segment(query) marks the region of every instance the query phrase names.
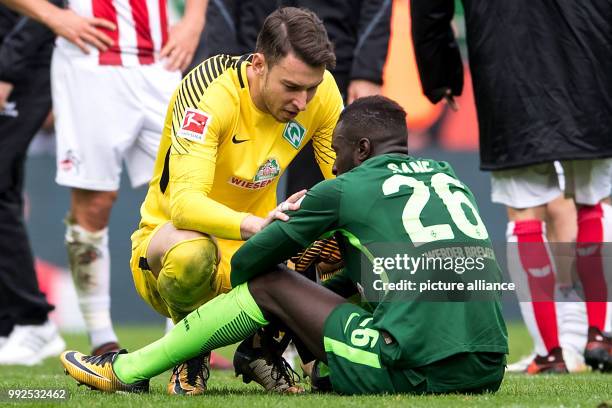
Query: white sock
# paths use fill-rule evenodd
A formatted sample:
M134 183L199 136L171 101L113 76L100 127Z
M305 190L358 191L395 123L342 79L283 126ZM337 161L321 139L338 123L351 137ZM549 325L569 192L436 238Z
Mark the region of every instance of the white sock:
M585 305L580 299L573 289L569 292L565 293L558 291L556 297L558 301L556 304L557 308L557 314L559 325L559 339L563 349L570 349L581 356L584 351L587 340L587 318Z
M84 319L93 349L107 342L117 342L117 337L113 329L110 314L110 257L108 245L108 228L94 232L90 232L76 224L66 221L67 226L65 238L73 281L78 295L80 309Z

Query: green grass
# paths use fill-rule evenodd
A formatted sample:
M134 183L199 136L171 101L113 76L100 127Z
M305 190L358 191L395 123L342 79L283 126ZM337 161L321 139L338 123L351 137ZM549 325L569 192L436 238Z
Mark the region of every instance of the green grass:
M305 408L370 406L375 407L405 406L418 407L500 407L596 407L605 402L612 408L612 375L590 373L561 376L541 376L507 375L498 393L478 396L455 395L433 396L390 395L384 396L350 397L310 394L295 396L283 396L266 394L253 384L245 385L230 372L213 371L209 385L209 390L205 396L189 398L165 396L165 386L170 374L168 372L152 380L151 393L147 395L104 394L80 387L70 378L64 375L58 359L49 359L42 365L34 368L12 367L0 367L0 406L75 406L91 408L96 407L133 407L142 408L153 405L233 408L238 407L280 407ZM6 397L8 389L47 389L66 388L71 398L65 402L26 402L10 403ZM118 333L124 346L133 350L157 338L162 334L162 327L130 326L119 328ZM523 325L510 325L510 362L529 353L531 347L530 340ZM89 348L84 335L65 335L69 348L85 351ZM229 347L222 350L222 354L230 358L233 348Z

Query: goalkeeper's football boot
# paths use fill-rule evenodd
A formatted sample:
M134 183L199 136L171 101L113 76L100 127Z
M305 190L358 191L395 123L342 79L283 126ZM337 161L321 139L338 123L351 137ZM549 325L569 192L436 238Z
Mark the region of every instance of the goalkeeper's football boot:
M110 352L97 356L90 356L74 351L65 351L60 357L62 363L65 369L65 373L71 376L80 384L86 385L92 389L107 392L124 392L141 393L149 391L149 380L143 380L130 384L123 383L116 375L113 369L113 363L118 355L127 353L126 349L118 352Z
M117 342L107 342L97 347L92 350L91 355L100 355L104 354L108 352L117 352L121 350L121 348Z
M589 327L588 332L588 338L584 354L586 364L592 367L593 370L598 370L602 372L608 372L612 371L612 338L604 334L596 327Z
M557 347L550 351L547 356L536 356L526 370L527 374L567 374L568 370L563 357L562 349Z
M172 375L167 388L169 395L199 395L204 393L207 388L207 383L210 373L210 353L193 358L181 364L174 367Z
M269 391L283 393L301 393L305 390L296 383L299 379L299 375L296 373L282 356L282 350L275 350L268 346L257 347L253 346L253 335L240 344L235 353L233 362L236 376L242 375L244 383L256 382Z

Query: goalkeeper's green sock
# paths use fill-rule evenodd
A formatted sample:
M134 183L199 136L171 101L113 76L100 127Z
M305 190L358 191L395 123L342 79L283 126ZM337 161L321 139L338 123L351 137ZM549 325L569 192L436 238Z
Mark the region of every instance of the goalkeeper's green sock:
M189 314L161 339L135 352L119 355L113 364L113 368L119 380L128 384L141 380L151 378L189 359L223 346L230 345L244 339L255 332L258 328L268 324L262 312L248 290L247 282L238 286L228 293L218 296Z

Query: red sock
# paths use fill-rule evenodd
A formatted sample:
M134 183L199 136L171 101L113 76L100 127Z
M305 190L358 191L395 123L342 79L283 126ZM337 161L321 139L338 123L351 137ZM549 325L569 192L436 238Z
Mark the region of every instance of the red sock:
M535 220L523 220L514 222L512 233L516 238L518 250L518 256L522 270L527 277L533 314L538 331L548 353L553 349L559 347L559 342L556 311L554 299L555 285L555 270L544 234L543 221Z
M605 327L607 306L607 291L603 268L603 260L601 256L601 248L604 236L603 216L604 212L601 204L593 206L583 206L578 211L577 257L577 271L583 287L589 327L593 326L604 332Z

